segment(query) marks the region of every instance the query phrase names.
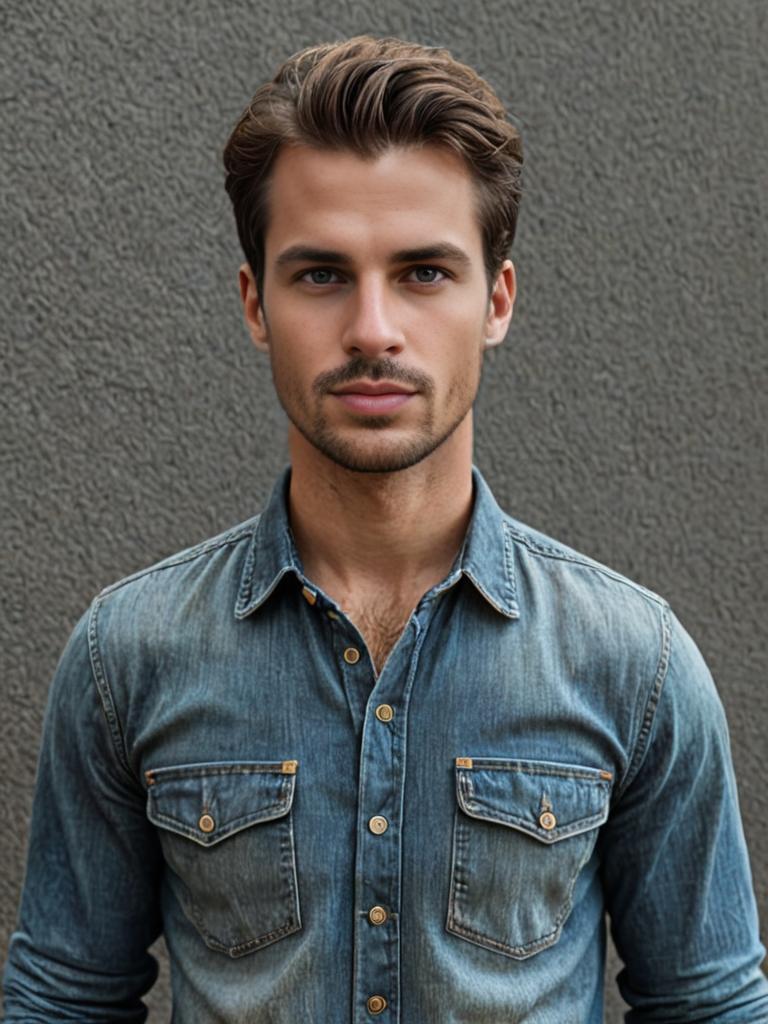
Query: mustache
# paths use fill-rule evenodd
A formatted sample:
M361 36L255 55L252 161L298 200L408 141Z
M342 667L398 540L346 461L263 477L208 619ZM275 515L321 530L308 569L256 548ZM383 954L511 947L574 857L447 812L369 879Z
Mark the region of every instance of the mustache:
M317 395L322 395L341 385L364 379L375 381L384 379L403 384L430 395L434 390L434 384L431 377L422 372L407 368L395 360L387 358L371 360L359 355L354 357L342 367L322 373L314 380L313 389Z

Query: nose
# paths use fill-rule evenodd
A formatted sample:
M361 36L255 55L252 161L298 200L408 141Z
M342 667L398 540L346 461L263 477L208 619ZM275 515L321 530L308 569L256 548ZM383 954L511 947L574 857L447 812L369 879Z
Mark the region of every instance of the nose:
M361 276L350 300L349 315L343 334L342 343L346 354L351 356L362 355L371 359L385 355L392 356L401 352L405 345L404 337L396 319L395 298L389 294L386 281L372 277L364 279Z

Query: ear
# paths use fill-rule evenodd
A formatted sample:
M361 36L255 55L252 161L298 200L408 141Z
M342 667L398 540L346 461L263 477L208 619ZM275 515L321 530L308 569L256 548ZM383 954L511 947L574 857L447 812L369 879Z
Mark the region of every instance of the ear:
M484 347L489 348L500 344L504 339L512 316L514 303L516 295L516 278L514 266L510 260L505 260L500 270L490 297L488 313L484 325Z
M239 267L239 284L241 299L243 304L244 318L252 340L257 349L264 352L268 352L268 333L265 314L259 299L254 275L247 261Z

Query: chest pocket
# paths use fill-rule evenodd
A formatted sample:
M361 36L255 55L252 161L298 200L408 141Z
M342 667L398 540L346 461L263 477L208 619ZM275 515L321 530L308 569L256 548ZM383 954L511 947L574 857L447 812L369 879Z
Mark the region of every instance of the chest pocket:
M271 761L267 762L220 762L156 768L146 772L148 792L147 815L158 829L167 866L166 879L183 910L210 948L237 958L301 929L301 924L292 815L297 761Z
M457 757L455 771L457 805L454 818L453 845L447 930L469 941L517 959L524 959L556 943L571 908L572 892L578 875L593 851L599 826L607 819L612 774L594 768L540 761Z

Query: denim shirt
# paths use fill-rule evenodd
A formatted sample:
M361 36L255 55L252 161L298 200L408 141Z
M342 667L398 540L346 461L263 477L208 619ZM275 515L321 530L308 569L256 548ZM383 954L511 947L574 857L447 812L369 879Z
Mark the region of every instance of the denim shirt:
M377 678L363 637L341 608L305 576L288 526L286 469L261 516L104 589L75 628L56 671L46 717L22 902L4 979L6 1021L144 1021L142 998L157 974L148 948L162 931L170 954L174 1019L185 1024L353 1024L597 1024L601 1022L606 915L625 967L618 980L632 1022L767 1022L768 992L723 710L702 656L661 597L504 514L475 468L473 518L451 573L421 598Z

